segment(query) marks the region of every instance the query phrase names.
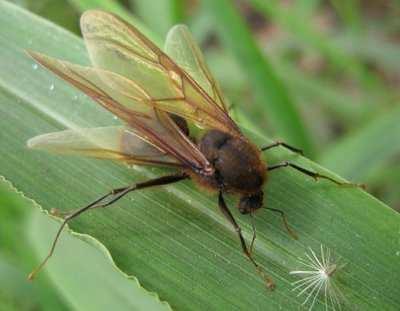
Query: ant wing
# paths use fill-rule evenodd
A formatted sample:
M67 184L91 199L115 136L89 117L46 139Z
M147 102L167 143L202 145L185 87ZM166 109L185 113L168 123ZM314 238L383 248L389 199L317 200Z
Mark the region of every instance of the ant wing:
M36 61L74 86L82 91L111 112L127 123L129 127L132 127L137 135L149 142L160 150L167 153L176 159L184 166L196 171L207 175L213 172L211 165L204 156L197 148L195 144L182 132L169 116L168 113L158 110L153 103L153 99L139 84L116 73L98 68L86 67L73 64L46 56L35 52L28 52Z
M164 47L165 52L176 62L178 66L191 76L198 84L213 100L216 104L222 108L225 113L229 113L218 83L213 77L205 61L201 51L186 25L176 25L169 30Z
M216 85L210 77L208 70L204 71L199 82L182 69L168 56L134 27L128 24L113 14L95 10L85 12L81 19L81 28L92 63L95 67L115 72L139 85L152 99L152 105L160 110L178 115L193 122L201 127L218 129L234 135L240 135L239 129L227 113L219 96L209 96L219 91ZM192 49L189 53L185 52L190 58L199 60L200 53L198 49ZM206 86L205 80L212 84L205 91L201 86ZM184 45L190 45L189 41ZM195 56L189 54L195 52Z
M74 130L67 130L40 135L30 139L27 143L29 148L40 149L59 154L81 155L95 158L117 160L129 164L158 165L163 166L181 166L179 162L174 158L156 147L145 141L130 128L122 126L109 126L111 127L85 128Z

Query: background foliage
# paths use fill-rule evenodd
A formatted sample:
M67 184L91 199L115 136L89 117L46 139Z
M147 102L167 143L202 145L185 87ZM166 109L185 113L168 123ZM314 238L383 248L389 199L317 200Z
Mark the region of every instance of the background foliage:
M0 182L0 310L76 310L123 309L166 309L170 307L110 265L109 250L118 266L128 274L137 276L147 290L154 291L173 307L229 306L243 309L249 306L256 308L267 302L273 308L297 309L302 300L292 294L286 270L296 266L295 258L304 252L305 246L318 247L320 242L332 247L353 263L344 276L345 288L353 303L372 309L382 306L395 310L399 295L395 280L399 278L400 230L398 214L376 201L355 191L339 193L323 186L312 192L313 182L290 173L278 173L267 194L270 206L284 209L301 237L300 243L290 240L282 229L278 218L270 215L260 217L260 245L257 249L265 266L272 265L273 274L281 283L276 297L266 300L262 286L241 256L236 240L215 210L215 199L196 194L187 184L168 194L160 190L137 197L138 212L134 214L122 209L88 217L76 224L74 230L91 234L105 244L107 250L94 239L83 237L86 243L65 234L47 274L43 273L33 285L25 283L25 275L46 252L56 224L36 208L26 208L36 204L24 197L5 181ZM369 192L396 210L400 210L400 143L400 112L399 99L400 65L398 58L400 50L399 5L388 1L240 1L129 0L120 2L103 0L20 0L9 1L79 35L78 19L82 11L97 7L116 12L137 25L158 44L162 44L164 36L171 25L181 22L188 24L206 55L207 61L233 107L233 113L244 125L273 138L284 139L304 149L308 157L348 179L366 183ZM6 11L0 10L0 53L1 173L28 197L47 208L52 204L65 209L80 205L114 185L138 178L156 175L155 171L136 171L128 175L123 167L93 161L40 155L22 156L24 141L30 136L70 125L93 125L91 117L94 110L88 100L58 81L50 85L47 73L37 70L22 54L14 53L18 47L51 50L72 61L85 62L84 49L80 40L41 20L28 17L2 0L1 6L16 15L2 16ZM245 289L245 296L235 301L223 298L214 291L233 285L231 294ZM308 208L317 208L328 213L318 218L318 226L304 214ZM154 248L173 249L184 258L162 257ZM169 287L177 289L186 284L193 286L185 292L169 292L161 283L177 281ZM99 111L96 122L106 124L114 122L108 114ZM41 109L41 117L26 108L33 104ZM272 154L272 160L288 157L288 153L280 152ZM151 204L161 207L167 201L168 209L147 210ZM61 174L66 183L54 185L54 179ZM148 260L163 271L145 268ZM159 213L160 220L154 225L152 212ZM222 239L204 236L204 232L211 232ZM18 31L8 23L18 20ZM32 72L40 78L34 81L28 79ZM222 277L214 283L210 282L214 274ZM133 224L122 221L125 217L138 222ZM228 265L218 254L231 258ZM210 250L214 260L205 261ZM181 226L192 218L197 218L189 225ZM59 108L66 97L72 100ZM173 279L181 270L187 274ZM362 257L352 249L363 250ZM208 277L210 288L203 287ZM248 230L249 224L244 219L243 226ZM50 93L49 85L58 91ZM136 271L145 270L145 277ZM331 226L338 231L328 232ZM197 292L195 300L190 292Z

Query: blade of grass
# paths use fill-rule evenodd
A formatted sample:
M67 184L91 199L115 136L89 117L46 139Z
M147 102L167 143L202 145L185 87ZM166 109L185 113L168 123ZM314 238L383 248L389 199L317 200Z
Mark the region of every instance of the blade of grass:
M319 162L338 173L353 180L364 181L371 174L381 167L394 156L400 153L400 146L398 143L400 140L400 105L377 116L369 122L363 127L348 135L325 151L322 155Z
M79 33L79 24L76 22L78 17L75 9L66 1L57 1L39 0L34 1L22 1L17 4L26 9L47 19L51 20L62 27L70 30L75 33ZM15 1L10 2L16 3Z
M61 241L54 256L46 268L47 273L67 301L77 310L91 310L96 311L105 310L172 310L166 302L161 302L157 296L148 292L138 283L136 279L125 275L116 269L107 250L97 241L87 236L81 236L77 239L65 231L60 237ZM59 226L59 222L52 220L38 210L31 219L29 226L29 235L33 246L41 259L45 257Z
M376 29L372 28L367 30L365 35L362 36L350 34L339 34L332 39L338 47L338 48L355 57L359 58L383 68L385 72L395 74L400 71L400 66L398 59L400 44L386 39L382 29Z
M36 260L26 260L28 253L33 251L26 247L20 249L25 252L19 259L25 258L25 262L19 270L15 271L10 267L0 264L0 272L1 284L7 284L7 291L19 294L12 290L12 285L22 287L26 294L19 290L20 310L31 310L28 305L35 302L40 305L40 310L97 310L109 310L114 308L118 310L172 310L167 304L161 302L156 295L148 292L140 286L136 279L129 278L118 271L111 261L108 251L97 241L87 236L79 236L79 239L64 231L60 239L62 240L53 259L49 263L45 269L54 286L53 291L57 290L61 294L64 301L68 302L65 307L59 303L55 304L54 297L48 297L47 301L43 301L44 295L39 293L45 292L37 285L43 284L43 278L40 274L39 278L33 282L27 281L27 273L38 263L37 258L45 258L60 223L44 214L40 207L32 201L27 199L10 186L6 181L0 178L0 187L9 190L8 196L13 199L13 208L22 209L25 215L23 224L19 225L18 240L16 247L24 240L37 254ZM18 233L14 228L14 232L9 230L8 235L13 237L12 233ZM29 295L40 298L29 299ZM2 271L9 273L4 275ZM3 275L6 279L2 279Z
M353 32L361 31L363 25L361 15L361 6L359 0L350 0L346 1L334 0L330 0L331 5L335 8L336 12L341 19L344 24L345 24L346 28Z
M61 311L68 310L67 306L57 291L46 277L42 277L36 282L32 283L27 281L26 276L26 271L36 264L36 258L27 238L26 233L26 225L28 220L31 215L31 211L25 207L22 198L11 189L10 185L0 178L0 235L1 239L0 248L0 309L8 310L4 307L8 303L20 311L27 310L36 310L51 311L56 309Z
M352 94L342 86L331 80L324 81L302 71L297 68L290 63L281 59L274 59L273 63L281 78L285 82L289 89L296 97L300 105L307 107L312 112L312 106L316 105L324 108L331 117L336 117L336 121L341 123L345 128L356 128L369 116L376 113L376 111L372 111L372 107L376 106L376 102L379 100L383 101L385 99L375 97L367 94Z
M325 182L316 183L311 179L290 170L271 173L270 181L265 189L266 205L283 210L289 215L290 224L300 237L300 241L292 241L282 227L281 218L261 209L256 216L257 238L254 254L260 263L277 282L278 289L272 293L265 292L265 286L241 252L236 236L216 207L216 198L195 189L190 182L134 194L112 208L84 215L71 224L72 230L87 233L99 239L111 253L117 265L126 273L137 276L145 288L156 292L174 307L187 310L228 309L297 310L303 301L292 290L290 283L296 280L287 272L298 268L298 257L303 255L308 246L318 250L321 243L339 253L347 264L346 270L340 271L340 287L350 302L363 310L395 309L400 302L400 294L397 286L399 271L397 252L400 248L398 241L399 215L389 208L360 190L341 188ZM0 27L0 45L0 108L4 119L0 124L1 141L0 172L28 196L47 209L56 207L63 211L81 206L112 188L164 174L165 170L148 169L134 167L130 170L109 162L51 155L37 152L26 152L25 140L34 135L67 127L104 125L114 122L112 117L72 89L43 70L35 69L35 65L21 50L28 47L58 57L67 55L68 60L86 59L80 39L14 6L0 2ZM268 154L271 163L289 159L309 168L334 176L328 171L306 159L297 157L282 149ZM237 210L233 210L247 238L251 239L251 226L246 217L239 217ZM256 144L265 143L266 138L251 134ZM323 308L323 299L318 299L318 306ZM230 197L227 203L232 207L234 202Z
M322 1L320 0L299 0L293 3L293 4L297 14L304 17L305 18L309 18L315 13L316 9L320 6Z
M149 29L153 29L158 35L160 38L164 38L170 28L174 25L178 23L182 23L184 16L184 11L183 6L184 4L182 0L167 0L163 1L153 0L137 0L131 1L134 6L136 15L144 22Z
M340 33L330 37L330 42L336 46L338 50L366 63L373 64L382 69L387 73L394 74L398 71L398 62L395 61L398 48L396 44L385 41L383 33L377 34L365 31L363 34L345 33ZM299 70L298 65L288 61L286 56L288 51L304 47L304 42L297 42L291 37L280 37L269 43L265 50L271 57L271 61L275 68L277 73L288 77L289 81L296 80L296 76L305 76L299 80L299 84L306 84L311 81L317 88L324 84L330 84L332 89L335 86L338 98L344 97L347 93L351 93L351 89L334 75L324 75L318 74L317 77L313 78L303 70ZM354 106L358 107L360 113L365 116L369 116L377 113L381 109L392 105L394 100L399 97L394 87L387 83L379 88L366 88L360 89L347 100L345 105L339 105L338 110L346 109L345 106ZM331 108L335 108L334 104Z
M290 97L283 83L279 80L272 67L264 56L243 20L231 2L225 0L219 1L208 0L204 2L206 6L208 14L212 16L219 35L225 47L227 52L230 51L236 59L245 75L251 84L259 105L258 113L262 120L268 120L280 136L294 144L302 147L307 153L312 155L313 147L295 106Z
M331 116L333 115L350 127L356 127L363 118L369 111L372 104L367 102L368 95L360 99L348 94L337 86L320 80L299 70L289 62L278 59L272 59L273 65L282 81L287 85L289 92L296 98L296 102L308 107L315 104L325 108ZM244 91L247 82L244 75L232 58L228 57L221 51L213 50L209 50L206 55L209 64L214 74L221 83L223 87L233 92Z
M110 0L68 0L78 11L82 13L87 10L95 9L99 9L114 13L123 18L129 22L133 24L142 32L154 42L161 46L162 42L156 32L152 31L147 27L127 10L120 4L116 1Z
M321 53L328 61L336 66L339 71L344 71L348 73L357 80L360 81L365 88L375 88L379 89L381 86L379 81L374 75L370 74L368 70L354 58L345 53L332 43L329 36L317 31L318 27L312 24L302 16L298 16L296 12L285 7L278 1L274 0L267 1L259 0L250 0L250 3L258 10L288 31L294 34L293 39L305 42Z

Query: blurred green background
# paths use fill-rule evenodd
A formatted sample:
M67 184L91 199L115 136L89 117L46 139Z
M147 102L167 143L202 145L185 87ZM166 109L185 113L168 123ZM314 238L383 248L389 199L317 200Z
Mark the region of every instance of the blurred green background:
M239 119L276 139L283 139L305 150L307 156L349 180L366 183L369 192L396 210L400 210L400 35L400 3L395 1L330 0L267 1L261 0L238 1L130 0L121 1L39 0L18 0L13 2L79 35L79 16L84 9L97 7L112 10L128 18L134 18L151 30L153 39L161 40L172 25L178 23L187 24L204 51L208 63ZM68 310L69 306L58 295L56 286L43 278L32 284L25 284L23 271L30 270L34 261L25 230L34 214L22 206L26 203L3 182L0 191L0 269L1 283L8 282L7 291L0 287L0 310Z

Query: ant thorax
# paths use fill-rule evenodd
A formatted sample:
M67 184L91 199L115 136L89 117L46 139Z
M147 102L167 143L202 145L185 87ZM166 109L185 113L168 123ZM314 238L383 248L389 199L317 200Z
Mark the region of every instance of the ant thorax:
M207 183L209 187L227 192L246 194L250 194L259 192L266 179L266 166L262 160L259 152L257 148L242 136L236 137L218 130L209 130L202 138L199 144L200 150L211 164L215 170L214 174L208 177L204 177L199 180L201 184Z

